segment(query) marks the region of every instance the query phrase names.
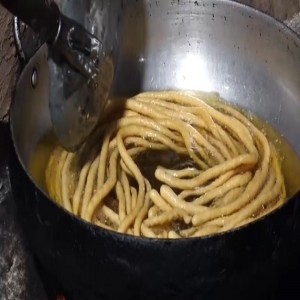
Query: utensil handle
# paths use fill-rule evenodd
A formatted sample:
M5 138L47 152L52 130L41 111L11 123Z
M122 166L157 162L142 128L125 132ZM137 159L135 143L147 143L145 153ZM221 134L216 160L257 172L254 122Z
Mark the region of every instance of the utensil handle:
M58 33L60 24L60 15L59 11L57 7L54 3L49 4L44 0L0 0L0 3L8 10L13 14L20 18L23 22L40 34L41 39L45 42L50 43L54 41Z
M101 43L82 26L73 20L61 14L55 2L48 4L49 0L0 0L0 3L11 12L21 19L26 24L39 34L41 42L47 42L52 48L56 52L62 56L69 64L72 67L82 75L88 79L95 77L98 71L98 61L101 48Z

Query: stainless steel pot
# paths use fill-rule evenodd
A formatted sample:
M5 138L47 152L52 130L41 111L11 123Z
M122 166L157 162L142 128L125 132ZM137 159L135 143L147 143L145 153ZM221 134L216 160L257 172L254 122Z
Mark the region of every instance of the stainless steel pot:
M281 208L263 219L248 226L217 236L176 241L152 240L131 237L110 232L88 224L69 214L50 199L37 187L28 174L29 161L37 143L51 127L48 109L49 94L55 92L55 86L49 84L49 79L54 70L47 64L47 49L42 47L23 71L18 84L15 100L11 110L11 131L17 157L11 163L11 179L15 197L28 238L39 261L52 277L56 278L72 299L202 299L238 298L243 294L243 299L270 297L276 292L276 284L296 262L300 254L300 219L299 194L295 195ZM300 156L300 75L300 40L292 31L270 17L240 4L225 0L137 1L127 1L123 9L118 70L112 95L128 95L147 90L176 89L208 91L217 91L225 99L241 106L265 120L285 136L296 152ZM36 84L31 83L35 71L38 79ZM100 16L96 23L100 24L105 16ZM74 7L79 3L70 1Z

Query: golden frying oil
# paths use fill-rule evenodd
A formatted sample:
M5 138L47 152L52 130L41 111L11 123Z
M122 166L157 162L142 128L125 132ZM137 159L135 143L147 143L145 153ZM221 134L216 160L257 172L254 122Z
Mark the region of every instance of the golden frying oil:
M300 189L300 181L297 175L300 171L300 159L299 157L291 146L286 140L283 136L273 129L272 126L262 121L256 117L250 117L251 121L265 134L269 142L273 144L278 154L279 159L281 163L281 168L284 178L287 195L287 197L291 197L297 193Z
M300 190L300 181L296 175L300 173L300 159L292 148L282 135L277 132L269 125L266 122L262 121L258 118L248 114L248 118L260 129L265 133L268 139L275 147L279 155L283 174L285 181L287 196L290 197ZM30 162L30 174L40 188L47 192L47 189L45 179L45 172L50 155L53 150L58 144L52 132L45 135L43 139L38 144ZM145 159L147 162L147 155L145 152L141 158L137 159L137 163L140 165L143 172L152 182L154 187L158 184L155 180L153 171L157 165L162 164L161 159L158 159L157 164L153 159L160 157L167 161L166 167L172 168L172 164L178 164L178 156L171 153L168 160L161 152L160 155L148 155L148 158L152 157L149 162L150 169L145 163Z
M50 156L52 152L58 145L58 143L53 133L51 132L45 135L37 145L37 146L34 152L30 161L29 168L30 175L31 175L35 182L40 188L46 192L47 192L46 179L46 175L45 177L46 170Z

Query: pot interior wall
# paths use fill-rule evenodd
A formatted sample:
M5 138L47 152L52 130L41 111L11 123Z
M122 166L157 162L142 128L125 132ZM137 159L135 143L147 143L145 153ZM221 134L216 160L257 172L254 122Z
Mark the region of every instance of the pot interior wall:
M146 90L160 90L175 89L207 91L216 91L225 99L243 107L267 121L276 129L283 134L300 156L300 120L299 116L300 110L300 75L300 43L295 34L279 23L261 13L231 1L191 1L187 0L175 1L139 1L127 1L123 9L121 40L118 68L113 89L113 95L129 95ZM32 152L37 142L51 126L48 109L49 85L48 66L45 58L46 50L41 49L24 71L21 77L12 111L12 127L14 140L23 163L27 166ZM37 86L33 89L30 81L33 68L37 68L39 79ZM68 9L80 5L75 1L70 1ZM85 20L84 16L77 15L78 20ZM101 22L100 14L97 22Z

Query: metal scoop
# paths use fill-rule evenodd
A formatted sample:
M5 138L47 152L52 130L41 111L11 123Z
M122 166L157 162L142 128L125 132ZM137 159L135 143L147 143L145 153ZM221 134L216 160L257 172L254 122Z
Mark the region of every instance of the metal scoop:
M0 3L39 34L41 40L49 45L49 53L55 64L55 78L51 78L51 91L55 90L55 96L50 95L49 105L54 131L63 147L71 151L75 150L83 143L93 130L99 121L102 112L105 106L113 79L114 69L112 58L105 51L101 42L93 35L77 22L67 17L60 12L57 5L53 2L47 3L43 0L0 0Z

